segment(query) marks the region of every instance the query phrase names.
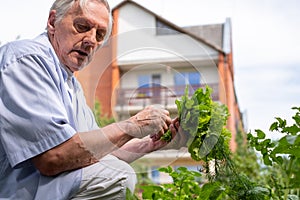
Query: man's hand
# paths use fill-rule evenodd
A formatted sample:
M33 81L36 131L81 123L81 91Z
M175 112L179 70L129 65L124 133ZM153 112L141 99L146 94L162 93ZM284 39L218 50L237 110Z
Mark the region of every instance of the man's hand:
M184 132L181 127L180 124L179 119L177 118L175 118L170 125L169 128L172 134L172 138L170 142L168 143L164 149L179 149L182 147L186 147L186 144L189 138L189 133Z
M149 135L154 140L159 140L162 135L169 129L169 125L170 125L172 121L167 110L160 108L162 107L154 106L148 106L146 108L127 120L123 122L120 122L120 128L125 130L123 131L125 132L133 137L138 138L142 138Z
M183 131L180 125L178 118L173 119L175 120L171 120L171 122L169 126L169 130L171 131L172 136L172 140L169 142L160 139L161 135L161 131L158 135L154 136L150 134L142 138L135 138L131 140L124 145L119 149L112 153L114 155L123 160L129 163L147 154L157 150L178 149L182 147L186 147L187 140L189 139L189 134ZM151 129L148 133L152 133Z

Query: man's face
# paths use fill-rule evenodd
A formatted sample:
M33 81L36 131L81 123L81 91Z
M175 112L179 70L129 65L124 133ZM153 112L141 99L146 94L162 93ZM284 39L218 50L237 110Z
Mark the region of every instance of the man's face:
M107 9L104 4L92 0L87 2L86 9L81 9L78 4L78 0L75 4L65 15L61 21L55 23L55 17L56 11L51 11L48 21L48 32L50 40L61 62L73 72L80 70L90 62L94 54L97 49L102 43L105 35L108 29L109 19L109 13Z

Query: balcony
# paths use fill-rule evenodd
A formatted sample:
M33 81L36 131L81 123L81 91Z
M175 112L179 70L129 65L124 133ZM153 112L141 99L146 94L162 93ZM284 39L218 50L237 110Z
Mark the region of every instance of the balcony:
M175 102L175 100L180 98L184 93L186 86L167 86L169 87L158 85L154 85L156 86L141 88L121 88L116 91L116 101L115 112L122 118L127 118L126 114L130 115L134 114L149 105L158 104L162 106L166 109L173 113L177 113L177 108ZM189 88L189 94L192 95L197 88L204 88L208 85L213 89L212 96L213 101L219 101L219 89L218 82L214 84L206 84L190 85Z

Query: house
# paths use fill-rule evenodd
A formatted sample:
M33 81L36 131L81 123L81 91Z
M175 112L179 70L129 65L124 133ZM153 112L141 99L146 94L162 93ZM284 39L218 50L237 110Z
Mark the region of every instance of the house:
M221 24L186 27L180 27L133 1L125 0L113 9L113 18L114 22L112 36L105 46L96 53L95 58L84 70L77 75L84 89L88 104L93 108L96 99L100 101L102 108L102 112L119 120L126 119L150 104L160 104L170 111L172 117L177 115L175 100L183 94L185 86L189 85L190 94L197 88L209 85L213 90L213 100L226 104L230 112L227 127L232 133L231 150L235 152L236 146L235 137L239 132L243 132L243 125L242 118L235 92L234 83L234 69L232 56L231 33L231 27L230 18ZM184 151L165 151L147 155L152 160L149 164L147 159L141 159L144 164L149 166L168 165L187 165L192 166L196 165Z

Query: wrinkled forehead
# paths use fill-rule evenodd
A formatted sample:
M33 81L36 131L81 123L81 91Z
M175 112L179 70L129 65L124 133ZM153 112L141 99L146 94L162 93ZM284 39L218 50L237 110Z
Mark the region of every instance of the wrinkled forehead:
M94 3L98 3L104 5L110 15L111 12L110 7L106 0L56 0L50 9L50 11L52 10L56 10L56 19L57 21L61 21L63 17L71 11L73 12L75 11L80 12L81 10L86 8L88 3L92 2ZM76 10L77 9L79 10Z
M105 17L103 16L107 15L109 19L109 11L103 1L99 0L87 0L83 1L75 0L74 4L72 5L66 13L66 15L70 15L77 16L84 14L88 15L92 14L97 15L101 15L101 17ZM102 8L97 7L100 5ZM98 8L100 9L95 9ZM105 9L106 7L106 11Z
M107 1L105 0L75 0L75 2L78 2L80 7L83 9L86 8L88 3L91 2L103 4L106 8L109 13L110 11L110 7Z

